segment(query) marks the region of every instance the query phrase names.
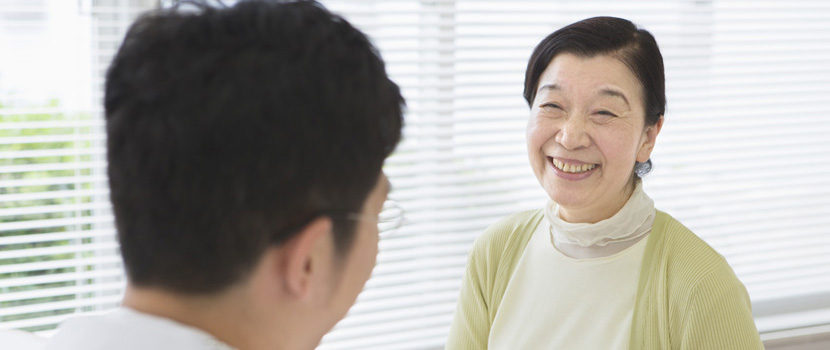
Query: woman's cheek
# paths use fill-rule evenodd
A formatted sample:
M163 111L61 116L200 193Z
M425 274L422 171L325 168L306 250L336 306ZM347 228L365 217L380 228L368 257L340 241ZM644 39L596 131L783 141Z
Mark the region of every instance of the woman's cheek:
M546 140L553 136L553 126L548 124L544 122L543 118L535 117L531 117L528 123L527 131L527 135L528 143L539 147L546 142Z

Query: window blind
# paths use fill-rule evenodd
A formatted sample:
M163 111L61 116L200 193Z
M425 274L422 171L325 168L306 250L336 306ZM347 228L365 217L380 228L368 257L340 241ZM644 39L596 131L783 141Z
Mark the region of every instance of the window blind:
M392 79L401 85L408 104L404 141L385 166L394 188L392 195L405 208L408 224L383 242L374 274L348 316L325 338L319 349L442 349L453 314L467 255L474 239L490 224L509 213L542 207L547 197L532 175L526 156L524 136L529 110L521 96L525 65L533 48L547 34L574 21L603 14L630 19L654 34L665 58L668 100L666 121L653 155L655 170L643 180L647 192L654 198L658 208L672 214L724 255L747 287L753 301L760 332L830 323L830 196L830 156L828 96L830 92L830 4L820 1L673 0L669 1L570 1L422 0L342 1L322 1L370 35L381 51Z
M114 233L107 186L103 121L100 108L103 74L125 30L136 14L150 7L150 1L54 1L50 0L18 1L0 0L0 91L0 327L48 333L61 321L75 314L112 308L120 301L124 281Z

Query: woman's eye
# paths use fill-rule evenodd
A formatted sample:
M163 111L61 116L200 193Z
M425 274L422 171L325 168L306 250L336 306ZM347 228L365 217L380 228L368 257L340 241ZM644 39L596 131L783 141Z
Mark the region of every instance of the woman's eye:
M609 111L605 110L601 110L596 113L599 115L610 117L616 117L616 114L613 113Z
M560 109L562 108L558 105L554 103L546 103L541 106L542 108L551 109Z

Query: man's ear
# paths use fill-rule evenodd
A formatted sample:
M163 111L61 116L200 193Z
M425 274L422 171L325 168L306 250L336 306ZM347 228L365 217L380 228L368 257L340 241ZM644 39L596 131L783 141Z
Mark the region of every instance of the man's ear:
M646 127L643 142L638 150L636 161L642 163L648 161L655 145L656 139L662 128L664 119L662 114L659 119L655 125L649 126Z
M315 278L320 279L318 275L331 265L331 257L334 252L333 239L331 232L333 223L329 217L321 216L310 222L280 247L282 257L280 263L280 270L287 293L301 299L307 298L310 293L310 287Z

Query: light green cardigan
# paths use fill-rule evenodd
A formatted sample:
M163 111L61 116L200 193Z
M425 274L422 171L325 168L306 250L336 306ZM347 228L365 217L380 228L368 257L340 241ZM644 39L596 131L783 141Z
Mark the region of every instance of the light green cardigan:
M658 211L645 249L634 308L629 349L654 349L715 350L764 349L752 317L749 295L724 258L688 229L666 213ZM533 232L544 217L541 209L512 215L491 226L474 244L469 259L454 320L446 346L448 350L487 349L490 328L513 272Z

